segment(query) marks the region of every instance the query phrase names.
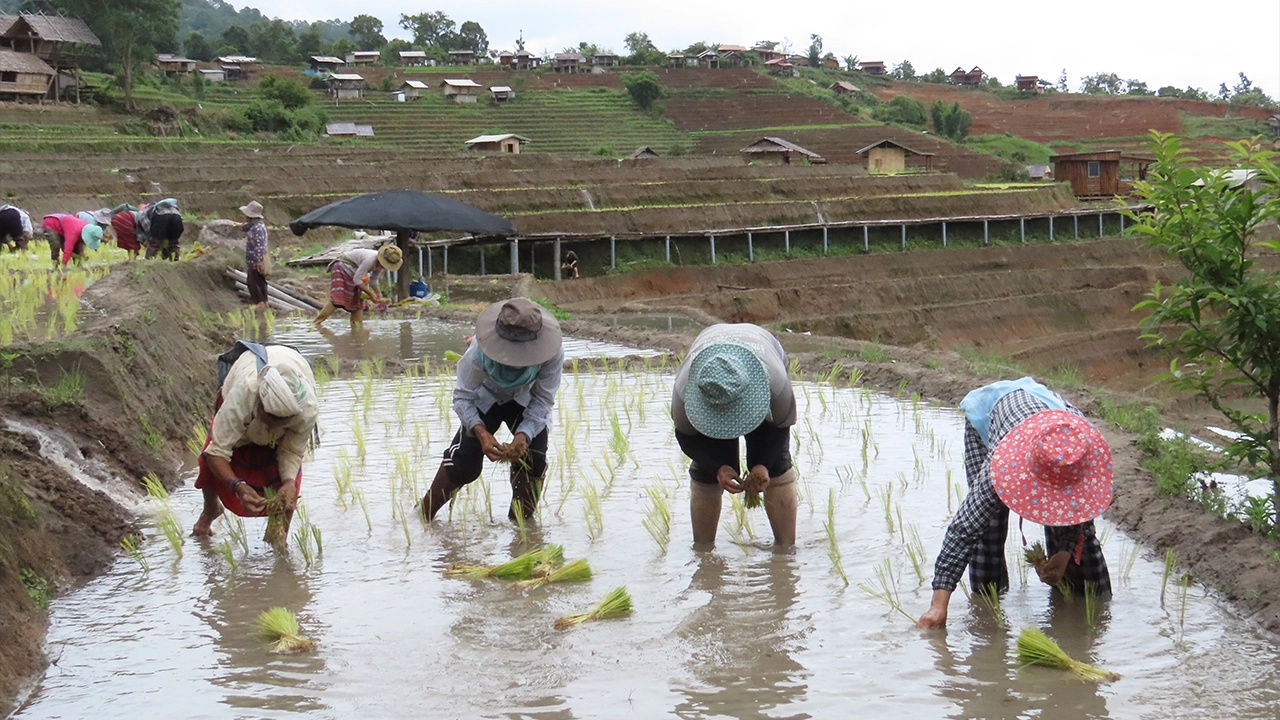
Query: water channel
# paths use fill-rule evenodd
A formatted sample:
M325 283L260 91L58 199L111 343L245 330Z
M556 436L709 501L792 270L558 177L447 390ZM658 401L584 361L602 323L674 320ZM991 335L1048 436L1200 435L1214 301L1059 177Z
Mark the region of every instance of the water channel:
M581 360L560 388L545 501L526 537L504 517L510 493L503 467L490 466L436 523L424 527L414 509L458 423L448 407L452 379L437 359L426 377L332 380L323 388L322 443L306 466L302 498L310 521L323 530L323 552L308 562L296 548L282 556L261 541L263 520L248 520L249 550L236 550L234 568L217 549L227 526L213 542L189 539L179 559L157 533L142 549L150 572L126 555L85 588L53 602L48 648L53 663L18 718L500 717L505 718L807 718L811 717L1274 718L1280 705L1280 649L1194 581L1184 591L1176 576L1162 592L1163 565L1107 522L1100 524L1116 593L1091 625L1082 602L1056 601L1019 560L1021 545L1014 522L1008 547L1012 588L1003 601L1008 630L981 603L956 592L947 633L924 633L867 591L886 561L906 611L915 616L927 606L932 561L964 485L960 416L956 410L828 383L797 383L800 418L792 449L802 474L798 545L791 550L773 550L763 510L745 511L746 524L726 501L716 550L696 553L690 546L687 476L667 416L672 370L656 359L619 363ZM588 557L595 574L591 581L520 591L505 583L443 577L449 563L498 563L541 541L564 544L566 558ZM1042 628L1072 655L1123 675L1118 682L1096 686L1051 669L1017 667L1013 638L1026 624ZM273 605L293 609L319 648L309 655L274 656L253 633L254 616ZM554 618L586 609L616 585L627 585L636 607L633 616L556 631ZM413 323L410 357L440 358L444 349L460 350L465 327L425 320ZM642 525L652 498L645 488L660 489L671 510L670 541L665 552ZM198 514L199 498L188 477L171 501L185 527ZM326 354L336 344L286 328L279 338ZM829 558L828 503L834 503L835 530L847 587ZM917 534L928 558L918 575L907 552ZM619 354L626 349L579 343L574 355ZM348 472L361 502L335 480ZM598 526L585 498L599 496Z

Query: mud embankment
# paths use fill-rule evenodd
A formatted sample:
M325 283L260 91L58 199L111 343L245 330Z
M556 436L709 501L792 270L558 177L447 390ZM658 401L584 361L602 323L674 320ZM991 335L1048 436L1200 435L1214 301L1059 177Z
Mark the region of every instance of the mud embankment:
M5 715L46 664L41 644L48 619L42 606L50 596L72 589L107 568L115 559L121 538L132 530L133 516L127 508L140 477L153 471L167 484L174 482L186 438L211 410L212 360L231 341L216 313L235 307L235 296L221 285L225 260L209 257L195 263L165 264L151 262L119 265L82 295L82 327L62 339L36 344L17 345L5 349L0 390L0 715Z

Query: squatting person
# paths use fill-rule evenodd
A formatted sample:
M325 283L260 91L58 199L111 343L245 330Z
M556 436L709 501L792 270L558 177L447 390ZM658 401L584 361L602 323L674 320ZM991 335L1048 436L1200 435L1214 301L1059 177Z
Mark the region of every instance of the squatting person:
M25 211L12 205L4 204L0 206L0 248L8 248L12 251L18 250L25 251L35 232L29 214Z
M458 363L453 406L461 422L421 506L429 521L458 489L480 477L484 458L509 462L512 501L508 516L512 520L531 517L539 499L546 470L550 419L560 381L564 356L560 324L548 311L525 297L490 304L478 317L474 340ZM493 435L504 422L514 437L509 444L500 444Z
M259 517L268 509L265 495L268 487L281 495L285 512L284 533L276 539L284 540L302 481L302 462L314 436L318 411L315 379L308 361L293 348L240 341L217 360L221 386L215 400L215 413L206 445L200 457L196 487L203 491L204 508L193 529L193 536L212 536L211 525L226 509L241 517Z
M330 277L330 291L328 301L313 322L318 327L340 307L350 313L350 320L353 328L362 324L366 296L375 302L383 302L383 297L378 287L378 281L384 272L397 272L403 264L403 254L397 246L388 243L377 250L358 248L345 252L328 266Z
M697 335L675 378L671 410L677 442L690 461L691 493L690 509L694 543L702 546L715 543L723 492L740 493L746 489L739 472L739 437L745 437L747 470L764 488L764 505L777 545L794 545L797 505L794 483L796 476L790 452L791 428L797 420L796 401L788 374L785 353L779 341L765 329L751 324L714 324Z
M918 622L920 628L937 628L946 625L948 602L967 565L973 589L994 588L1000 593L1009 588L1004 549L1010 508L1024 519L1044 525L1046 562L1036 568L1043 582L1078 593L1089 582L1104 596L1110 594L1110 578L1093 522L1109 505L1112 497L1112 466L1110 449L1105 439L1076 408L1030 377L993 383L970 392L959 405L966 418L964 461L969 491L949 526L936 561L931 605Z

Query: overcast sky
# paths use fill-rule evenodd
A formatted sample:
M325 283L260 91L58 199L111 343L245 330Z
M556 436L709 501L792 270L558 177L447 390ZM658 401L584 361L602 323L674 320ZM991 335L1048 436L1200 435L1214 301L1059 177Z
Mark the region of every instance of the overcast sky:
M748 45L760 40L790 41L793 51L808 47L810 32L823 36L825 51L893 64L908 58L918 72L978 65L1008 85L1017 74L1037 75L1055 81L1065 67L1073 91L1082 77L1104 71L1147 82L1152 90L1164 85L1197 86L1214 93L1222 81L1234 86L1241 71L1273 98L1280 87L1280 0L1228 0L1224 2L1190 2L1186 0L1079 0L1049 3L1023 0L880 2L817 1L785 3L750 0L711 3L694 0L562 0L535 3L453 0L364 0L252 0L264 14L289 19L348 19L359 11L381 18L390 37L408 37L398 26L400 14L442 10L458 23L472 19L484 26L493 49L512 49L521 30L531 52L556 51L585 40L624 53L623 38L632 31L645 31L662 51L702 41Z

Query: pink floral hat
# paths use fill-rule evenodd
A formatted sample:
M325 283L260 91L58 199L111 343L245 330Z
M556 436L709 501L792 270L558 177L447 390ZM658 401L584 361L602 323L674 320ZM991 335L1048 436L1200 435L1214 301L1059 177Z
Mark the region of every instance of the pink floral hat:
M1065 526L1079 524L1097 517L1110 505L1113 492L1113 472L1110 448L1100 432L1082 417L1064 410L1045 410L1019 423L997 446L991 459L991 475L995 491L1003 503L1025 519L1047 526Z

